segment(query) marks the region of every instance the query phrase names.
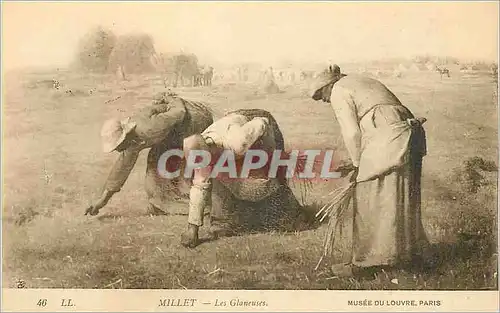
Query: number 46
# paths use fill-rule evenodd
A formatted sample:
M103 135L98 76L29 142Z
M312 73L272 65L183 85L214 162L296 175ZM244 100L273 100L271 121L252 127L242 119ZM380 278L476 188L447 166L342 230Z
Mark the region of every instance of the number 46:
M45 307L47 303L47 299L39 299L37 303L37 306Z

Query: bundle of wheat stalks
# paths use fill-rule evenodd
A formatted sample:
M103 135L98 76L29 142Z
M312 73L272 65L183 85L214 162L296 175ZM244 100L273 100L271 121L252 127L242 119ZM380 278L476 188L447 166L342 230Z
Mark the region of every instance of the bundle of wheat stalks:
M331 255L336 240L337 232L341 238L342 236L342 231L344 220L348 211L352 198L353 199L356 183L351 181L348 185L340 187L328 194L331 198L315 215L320 218L320 222L329 216L328 226L324 242L324 251L318 263L315 268L316 271L325 257Z
M310 192L311 192L313 188L313 184L312 179L307 179L301 178L298 185L300 193L301 199L301 203L302 205L306 205L307 201L307 197ZM297 174L303 172L305 168L305 165L307 161L307 156L302 154L299 154L297 158L297 162L295 174ZM293 179L299 177L298 176L294 176L290 181L293 186L295 186L295 179ZM319 164L320 164L320 161L315 160L314 163Z

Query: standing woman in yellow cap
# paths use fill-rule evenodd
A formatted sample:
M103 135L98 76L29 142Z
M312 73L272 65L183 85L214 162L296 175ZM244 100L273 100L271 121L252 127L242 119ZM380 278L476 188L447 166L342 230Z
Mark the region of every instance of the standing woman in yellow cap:
M121 190L133 168L138 158L140 151L151 148L148 155L145 186L148 198L148 214L165 214L166 208L165 203L171 195L179 194L177 181L172 181L158 175L157 171L159 159L162 153L169 149L182 148L183 139L193 134L201 132L213 123L213 117L209 109L203 104L164 93L158 93L154 98L153 105L145 108L132 117L127 118L123 120L111 119L104 123L101 132L103 151L107 153L116 151L120 153L104 185L101 197L86 209L86 214L96 215L108 202L114 194ZM181 164L169 164L175 167Z
M411 263L420 258L427 241L421 219L421 183L422 158L426 153L425 132L422 126L426 119L417 119L387 87L377 80L366 77L341 74L340 68L336 65L329 68L328 79L314 88L313 99L330 103L335 113L354 170L351 175L351 182L355 185L353 200L354 218L352 232L352 255L351 262L334 266L333 271L339 273L361 273L384 266L392 266Z

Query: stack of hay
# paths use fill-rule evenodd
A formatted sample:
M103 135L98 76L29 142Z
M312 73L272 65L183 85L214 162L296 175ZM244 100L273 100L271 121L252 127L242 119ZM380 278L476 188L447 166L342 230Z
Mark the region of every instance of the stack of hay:
M261 89L267 94L275 94L280 92L279 86L275 83L275 81L273 71L271 67L267 72L266 70L265 76L264 83Z
M263 87L264 92L268 94L275 94L280 92L280 90L278 86L274 81L270 80L266 82Z

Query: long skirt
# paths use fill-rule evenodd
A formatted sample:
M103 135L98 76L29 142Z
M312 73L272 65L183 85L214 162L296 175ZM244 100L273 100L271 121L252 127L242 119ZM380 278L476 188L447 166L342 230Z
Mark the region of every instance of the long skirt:
M354 265L363 267L387 265L392 266L400 263L411 262L413 258L421 254L428 242L421 220L421 182L422 156L415 156L410 157L410 162L406 165L374 180L359 183L356 187L353 208L354 212L352 232L352 261Z

